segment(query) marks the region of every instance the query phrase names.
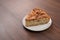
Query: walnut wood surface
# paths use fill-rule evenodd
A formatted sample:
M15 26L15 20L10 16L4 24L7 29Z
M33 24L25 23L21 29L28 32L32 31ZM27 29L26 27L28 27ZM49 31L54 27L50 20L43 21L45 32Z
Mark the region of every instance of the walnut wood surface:
M60 40L60 0L0 0L0 40ZM30 12L30 10L31 10L36 7L37 7L38 7L42 9L46 10L51 17L53 21L53 22L50 28L44 31L40 32L32 32L25 29L22 24L22 20L24 16Z

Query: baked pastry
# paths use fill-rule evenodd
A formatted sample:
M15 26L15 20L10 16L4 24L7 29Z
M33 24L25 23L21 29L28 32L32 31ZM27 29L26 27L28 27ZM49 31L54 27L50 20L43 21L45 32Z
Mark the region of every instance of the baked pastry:
M43 10L38 8L34 8L26 17L25 19L25 23L27 27L30 26L42 25L48 23L50 19L50 16L47 14L48 13Z

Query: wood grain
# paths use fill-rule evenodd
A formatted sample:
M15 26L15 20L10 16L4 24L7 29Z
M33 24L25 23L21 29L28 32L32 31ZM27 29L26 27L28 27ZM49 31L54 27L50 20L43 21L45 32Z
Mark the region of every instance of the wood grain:
M0 40L60 40L60 0L0 0ZM38 7L42 9L46 10L51 17L53 21L53 23L50 28L44 31L40 32L32 32L25 29L22 24L22 20L24 16L30 12L30 10L31 10L36 7L37 7Z

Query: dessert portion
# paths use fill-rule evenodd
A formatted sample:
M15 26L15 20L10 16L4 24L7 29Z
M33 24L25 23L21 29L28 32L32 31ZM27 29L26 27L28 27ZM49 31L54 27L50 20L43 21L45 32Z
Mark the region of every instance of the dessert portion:
M43 10L38 8L34 8L26 17L25 19L25 23L27 27L32 26L42 25L48 23L50 19L50 16L47 14L48 13Z

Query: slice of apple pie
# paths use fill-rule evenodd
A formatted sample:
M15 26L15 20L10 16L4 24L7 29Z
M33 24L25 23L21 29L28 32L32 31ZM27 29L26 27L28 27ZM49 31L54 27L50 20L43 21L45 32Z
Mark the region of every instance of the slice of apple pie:
M43 10L38 8L35 8L26 16L25 21L26 26L33 26L45 24L49 22L50 18L51 17L47 14L48 13Z

